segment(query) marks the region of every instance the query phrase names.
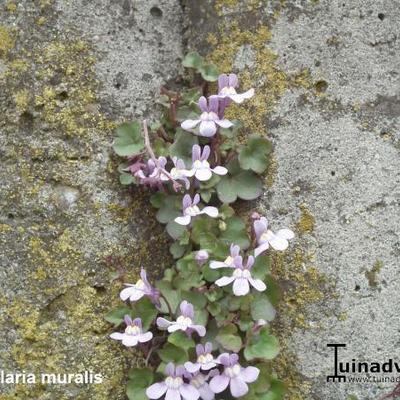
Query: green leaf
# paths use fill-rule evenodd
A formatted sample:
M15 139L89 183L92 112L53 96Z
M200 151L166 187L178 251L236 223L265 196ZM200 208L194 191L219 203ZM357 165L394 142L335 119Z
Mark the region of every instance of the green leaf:
M177 240L181 238L184 234L187 231L185 226L178 224L174 221L170 220L172 221L169 221L166 227L167 232L171 237L172 239Z
M146 388L153 383L154 379L153 371L147 368L134 368L129 371L128 376L131 381L138 387Z
M136 121L132 123L126 123L122 124L116 129L117 137L114 142L113 148L116 153L121 156L131 156L140 153L144 146L144 142L143 138L141 134L141 128L140 123Z
M148 398L146 394L146 388L142 387L138 387L135 382L131 381L128 381L126 389L126 394L129 400L148 400Z
M161 223L165 224L173 220L178 216L181 215L180 207L181 205L181 196L165 196L161 206L158 210L156 214L156 219Z
M136 317L140 317L142 320L143 330L148 330L150 326L153 322L157 316L158 312L154 305L148 297L144 297L133 304L133 313Z
M237 200L238 197L244 200L254 200L262 194L262 181L251 171L247 171L240 168L237 160L235 160L228 165L229 174L222 177L216 187L218 196L221 201L227 203L231 203Z
M132 174L124 172L122 172L119 177L120 183L123 185L127 185L131 184L135 182L134 176Z
M258 395L257 399L260 400L283 400L285 396L286 390L286 388L282 381L277 380L279 379L272 378L270 384L270 389L268 392Z
M274 308L269 300L266 295L260 294L256 294L252 303L251 304L251 315L254 321L261 319L267 321L271 321L275 318L276 312L275 308Z
M158 355L159 355L160 359L166 363L173 362L177 364L182 364L188 360L188 356L186 351L183 349L169 343L167 343L163 348L157 351Z
M111 323L116 327L120 325L123 321L125 315L130 315L130 317L132 313L132 309L126 306L120 306L108 312L105 316L105 320Z
M192 155L192 149L193 145L198 144L198 140L197 136L185 131L180 128L178 128L176 132L174 143L170 146L169 151L171 157L177 157L183 160L187 168L191 165Z
M193 339L189 338L184 332L180 331L176 331L168 336L168 342L179 348L180 348L186 351L190 349L195 347L196 344Z
M279 351L279 344L277 338L269 333L267 328L263 328L258 335L252 337L248 345L244 351L244 355L245 359L249 361L255 359L259 359L270 360L274 358L278 355Z
M210 82L214 82L217 81L219 73L217 67L213 64L206 64L198 69L203 79Z
M150 202L154 208L155 208L159 209L164 203L166 196L166 194L162 192L157 192L150 196Z
M264 172L268 166L269 160L269 155L272 149L271 143L266 139L257 135L253 135L249 137L246 145L242 147L239 153L239 162L241 167L245 170L252 170L257 173L260 174Z
M186 248L186 246L181 245L177 242L174 242L170 247L169 249L174 259L178 259L181 257L182 257L185 252Z
M196 69L200 68L203 64L203 58L196 52L189 52L184 58L182 62L182 65L187 68L192 68Z
M207 299L204 294L194 291L182 291L181 298L191 303L194 307L198 309L202 309L206 306L207 302Z
M270 269L271 261L271 259L269 255L259 255L259 256L255 258L255 262L252 268L251 272L252 276L258 279L264 280Z
M229 351L239 352L242 345L242 341L240 337L237 332L237 327L233 324L228 324L220 329L216 337L216 341L225 349Z
M167 300L170 305L172 309L172 313L176 311L180 303L180 291L172 287L171 283L165 280L161 280L156 282L155 286ZM168 308L165 303L164 299L161 299L161 311L165 313L169 312Z
M226 220L226 226L225 230L221 233L220 239L223 243L229 245L233 243L238 245L244 250L248 248L250 244L250 241L248 237L245 224L241 218L237 217L233 217Z

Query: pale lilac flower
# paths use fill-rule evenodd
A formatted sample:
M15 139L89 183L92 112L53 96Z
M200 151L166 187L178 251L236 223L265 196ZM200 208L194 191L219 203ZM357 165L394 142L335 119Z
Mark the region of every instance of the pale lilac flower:
M200 201L200 197L197 193L192 200L189 194L186 194L183 198L183 216L175 218L175 222L181 225L189 225L191 221L192 217L199 216L197 215L205 214L213 218L217 218L219 213L217 207L208 206L204 207L201 211L198 205Z
M190 170L190 176L193 176L200 181L207 181L212 178L212 173L219 175L225 175L229 172L225 167L217 166L211 169L209 162L207 161L210 155L210 148L208 145L204 146L203 151L199 145L194 145L192 148L192 166Z
M193 374L199 371L200 369L205 370L209 370L217 366L216 360L214 358L212 354L212 344L208 341L204 346L200 344L196 345L196 352L197 358L196 363L188 362L185 363L185 367L187 371Z
M121 300L125 301L129 299L132 302L137 301L143 297L146 296L150 298L154 304L159 305L159 299L160 295L158 290L153 287L148 281L146 271L141 267L140 278L135 284L124 284L128 287L121 291L120 296Z
M206 400L212 400L216 397L214 393L209 386L208 379L215 376L220 373L216 370L211 370L208 374L204 374L199 372L194 374L189 374L184 375L189 379L191 385L195 387L198 391L201 399Z
M246 99L253 97L254 93L254 89L252 88L245 92L240 94L236 93L236 89L239 85L238 79L236 74L231 74L227 75L225 74L221 74L218 79L218 98L224 100L231 100L239 104L243 102ZM222 105L226 106L227 104Z
M193 130L196 126L200 124L199 129L199 136L210 137L214 136L218 128L217 125L223 128L229 128L233 126L233 123L226 119L220 119L218 111L219 107L219 100L218 96L210 96L207 105L207 99L203 96L198 100L198 105L202 112L199 118L194 120L191 119L183 121L181 125L182 129L195 133Z
M147 163L135 172L134 175L138 179L141 184L150 186L151 187L156 187L160 188L162 185L162 175L166 176L166 172L165 168L168 160L164 157L159 157L155 162L151 159L148 160Z
M129 315L125 315L124 320L126 324L126 328L124 333L115 332L109 336L113 339L122 341L122 344L128 347L132 347L137 345L138 343L142 343L152 340L153 336L152 332L143 332L142 327L142 322L140 318L135 318L137 319L132 320Z
M248 393L249 389L247 383L251 383L257 380L260 372L258 368L251 366L244 368L238 363L239 358L237 354L233 354L223 353L218 357L218 361L225 367L223 373L212 378L209 385L211 389L214 393L221 393L230 385L230 391L233 397L241 397Z
M171 322L161 317L157 318L157 324L159 328L168 330L168 332L172 333L176 331L181 330L185 332L190 336L193 332L197 332L200 337L205 336L206 330L204 326L200 325L196 325L193 320L194 318L194 310L193 305L185 300L181 302L180 307L181 314L176 321Z
M201 266L205 264L209 258L209 255L207 251L205 250L200 250L196 252L195 259L198 265Z
M190 182L187 177L192 176L189 170L186 169L184 161L175 157L172 158L172 159L174 166L170 171L168 176L165 173L161 174L160 179L163 181L170 181L171 179L176 180L180 180L184 182L187 191L190 187Z
M226 276L222 277L215 282L220 287L228 285L233 282L233 291L234 295L238 296L242 296L248 294L250 290L250 285L254 287L258 291L262 291L266 290L266 286L262 280L253 278L251 275L251 269L253 265L255 260L253 256L248 257L246 265L243 265L243 260L241 256L238 256L234 258L233 264L234 268L233 274L230 277Z
M146 394L149 399L158 399L165 394L165 400L181 400L182 397L185 400L197 400L200 395L198 390L192 385L184 382L183 378L185 373L185 370L183 366L176 366L172 363L168 363L165 369L165 375L167 375L166 379L162 382L155 383L148 387L146 391Z
M240 251L240 247L238 245L232 244L231 243L230 250L230 254L223 262L217 261L211 261L210 264L210 269L227 268L234 268L233 262L235 257L239 256Z
M294 238L294 232L289 229L283 229L279 230L276 234L268 229L268 221L265 217L261 217L261 218L255 221L253 225L256 236L258 246L255 250L254 253L256 257L268 249L269 245L276 250L286 250L289 244L288 240Z

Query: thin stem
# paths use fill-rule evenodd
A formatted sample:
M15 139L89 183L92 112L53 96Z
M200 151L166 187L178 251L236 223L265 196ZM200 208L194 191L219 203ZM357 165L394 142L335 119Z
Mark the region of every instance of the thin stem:
M169 313L170 317L173 318L174 312L173 314L171 306L170 304L165 296L161 293L160 292L160 297L163 298L167 306Z
M172 181L173 183L174 188L180 189L183 186L175 180L166 170L160 167L158 159L157 159L151 146L147 125L147 121L145 119L143 122L143 135L146 149L152 160L156 166L160 174L163 174L168 177L168 179Z

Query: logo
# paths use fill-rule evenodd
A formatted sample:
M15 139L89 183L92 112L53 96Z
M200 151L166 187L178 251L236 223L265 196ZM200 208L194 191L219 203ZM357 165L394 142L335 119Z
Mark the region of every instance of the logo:
M344 382L361 383L400 382L400 361L396 361L391 358L383 362L373 361L360 361L353 359L350 361L339 361L339 357L341 359L342 355L339 349L345 349L348 345L341 343L331 343L326 346L333 349L334 363L334 374L327 376L327 382ZM391 374L393 376L387 376Z

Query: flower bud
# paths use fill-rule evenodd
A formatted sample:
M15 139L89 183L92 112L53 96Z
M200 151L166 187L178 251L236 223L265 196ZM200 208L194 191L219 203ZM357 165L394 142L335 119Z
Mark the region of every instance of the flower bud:
M209 257L209 255L207 251L205 250L199 250L196 254L195 259L198 265L201 266L206 263Z

